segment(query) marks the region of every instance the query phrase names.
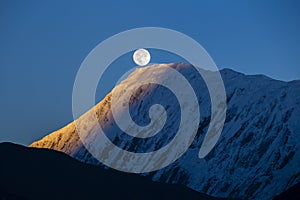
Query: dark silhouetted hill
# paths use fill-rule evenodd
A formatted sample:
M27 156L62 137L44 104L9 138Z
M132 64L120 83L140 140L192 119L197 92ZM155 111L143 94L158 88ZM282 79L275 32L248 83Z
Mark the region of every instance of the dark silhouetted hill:
M299 183L295 185L286 191L274 198L274 200L299 200L300 198L300 183Z
M113 170L106 170L96 166L84 164L63 153L47 149L28 148L10 143L0 143L0 158L1 162L0 169L0 199L10 200L11 199L21 199L38 200L53 199L57 200L62 199L87 199L120 199L125 200L141 199L145 200L149 199L215 199L179 185L171 185L162 183L154 182L146 178Z

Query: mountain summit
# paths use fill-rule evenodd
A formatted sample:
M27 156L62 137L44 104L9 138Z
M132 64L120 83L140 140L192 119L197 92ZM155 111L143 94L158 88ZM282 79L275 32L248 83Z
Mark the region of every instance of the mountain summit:
M191 84L199 101L200 115L199 128L196 136L189 148L181 157L172 164L164 168L154 172L142 174L156 181L172 183L180 183L197 191L217 197L251 199L271 199L294 185L300 182L300 153L299 149L300 139L300 83L296 81L289 82L277 81L262 75L245 75L226 68L220 71L225 86L227 98L227 110L225 124L221 136L213 150L203 159L199 159L198 153L209 125L211 116L211 104L209 94L205 83L197 78L198 74L193 66L178 63L170 64L154 65L159 68L170 67L180 72ZM85 124L87 130L93 129L94 124L89 124L89 112L96 112L97 117L107 136L118 146L129 151L142 152L153 151L169 142L172 138L173 129L164 129L163 133L149 140L139 140L124 135L116 128L110 111L111 107L111 92L92 109L80 117L77 122ZM173 93L153 84L142 86L130 100L130 106L133 108L131 114L132 119L142 125L149 123L149 105L154 103L166 105L165 110L170 114L167 125L176 124L181 117ZM37 148L47 148L61 151L85 163L103 166L86 150L79 137L74 122L30 145ZM148 79L142 75L153 66L136 70L120 83L119 88L124 83L133 85L140 79ZM163 79L168 77L167 73L156 74L157 79ZM117 155L108 159L118 159Z

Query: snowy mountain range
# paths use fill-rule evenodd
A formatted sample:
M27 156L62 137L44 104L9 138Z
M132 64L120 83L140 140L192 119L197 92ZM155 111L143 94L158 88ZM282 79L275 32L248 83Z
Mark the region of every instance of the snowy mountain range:
M170 67L180 72L190 83L198 99L201 113L197 135L187 151L177 160L173 164L154 172L140 174L150 178L155 181L182 184L197 191L216 197L247 199L271 199L296 184L300 182L300 92L300 81L285 82L271 79L263 75L245 75L229 69L224 69L220 71L225 87L227 99L227 108L225 124L221 136L213 150L203 159L199 159L198 154L210 121L211 114L209 93L205 84L193 66L180 63L168 64L154 65L158 68ZM76 120L80 123L86 124L87 129L92 129L94 125L89 123L89 112L95 111L101 125L114 144L124 149L138 152L151 151L169 142L173 136L168 130L151 140L138 140L126 137L116 129L110 110L111 92L92 109ZM54 149L65 153L85 163L105 167L86 150L79 137L74 122L64 127L31 144L30 147ZM149 105L154 103L162 103L165 107L167 113L172 113L165 125L176 124L179 118L178 111L174 97L171 93L156 85L149 84L142 87L131 100L133 108L131 114L134 120L147 125ZM148 79L142 74L153 66L137 69L119 84L134 85L138 79ZM161 79L168 78L167 74L161 73L157 77Z

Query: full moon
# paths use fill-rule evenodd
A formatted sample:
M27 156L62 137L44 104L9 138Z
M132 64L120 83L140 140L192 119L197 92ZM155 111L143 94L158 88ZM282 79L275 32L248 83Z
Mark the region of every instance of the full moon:
M136 64L140 66L144 66L148 64L150 61L151 57L149 51L148 51L145 49L139 49L135 51L133 55L133 59Z

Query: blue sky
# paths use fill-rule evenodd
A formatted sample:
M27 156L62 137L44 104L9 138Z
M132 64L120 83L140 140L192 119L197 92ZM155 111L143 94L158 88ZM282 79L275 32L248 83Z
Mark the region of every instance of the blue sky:
M299 1L257 1L207 1L159 1L72 1L14 1L5 0L0 2L0 106L1 112L0 141L11 141L27 145L33 141L63 126L72 120L71 101L73 83L79 66L88 53L100 42L117 33L133 28L151 26L170 28L184 33L198 41L210 54L219 68L229 68L248 74L264 74L276 79L285 80L300 79L300 5ZM153 62L171 62L173 57L164 57L158 54L154 56ZM125 65L134 63L124 57L118 62Z

